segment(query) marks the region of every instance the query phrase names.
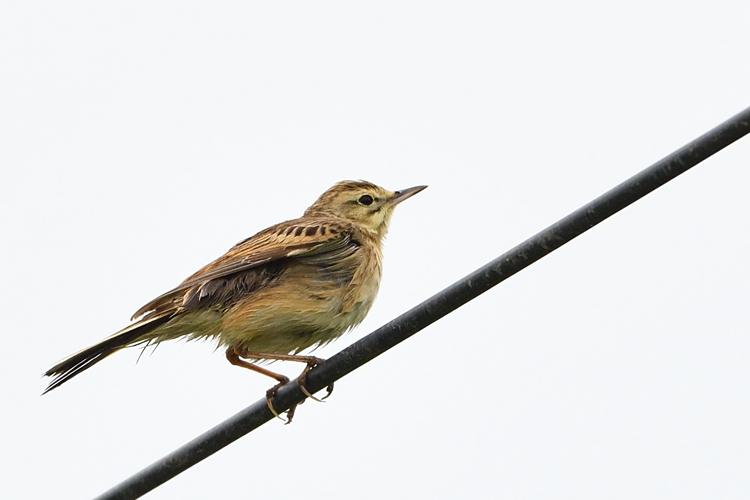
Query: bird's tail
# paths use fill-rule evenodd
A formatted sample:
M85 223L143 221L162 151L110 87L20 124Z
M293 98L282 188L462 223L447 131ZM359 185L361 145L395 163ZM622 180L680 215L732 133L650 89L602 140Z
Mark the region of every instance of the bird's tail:
M76 353L64 359L46 371L45 375L54 377L43 393L44 394L61 385L73 377L89 368L114 352L139 342L143 337L171 319L172 314L165 314L145 319L128 326L94 345Z

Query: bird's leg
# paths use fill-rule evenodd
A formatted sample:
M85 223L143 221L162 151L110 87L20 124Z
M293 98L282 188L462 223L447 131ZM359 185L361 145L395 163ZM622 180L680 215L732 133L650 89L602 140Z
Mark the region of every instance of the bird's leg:
M312 356L258 352L242 351L241 356L245 358L264 359L301 362L306 363L306 366L302 373L297 379L301 391L308 397L316 401L321 402L330 396L334 387L333 383L326 387L326 395L320 399L312 395L305 385L305 380L308 372L313 368L324 361L324 359Z
M230 347L226 350L226 359L233 365L238 366L252 370L275 379L279 382L266 392L266 401L269 409L274 416L279 419L284 420L273 407L272 400L279 388L289 382L289 378L285 376L246 361L240 359L240 354L234 348ZM297 405L290 408L287 412L287 418L285 421L287 424L291 422Z

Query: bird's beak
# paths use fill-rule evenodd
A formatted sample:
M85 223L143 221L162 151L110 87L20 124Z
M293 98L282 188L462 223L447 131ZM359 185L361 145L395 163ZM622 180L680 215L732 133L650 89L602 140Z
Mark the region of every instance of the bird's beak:
M429 186L423 185L396 191L390 201L390 204L394 206L418 193L427 188Z

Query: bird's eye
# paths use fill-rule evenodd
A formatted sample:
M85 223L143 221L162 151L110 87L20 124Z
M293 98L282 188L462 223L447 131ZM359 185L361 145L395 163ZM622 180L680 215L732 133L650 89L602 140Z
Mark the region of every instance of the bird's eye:
M363 205L368 206L372 204L374 200L372 196L368 195L362 195L358 200L359 203Z

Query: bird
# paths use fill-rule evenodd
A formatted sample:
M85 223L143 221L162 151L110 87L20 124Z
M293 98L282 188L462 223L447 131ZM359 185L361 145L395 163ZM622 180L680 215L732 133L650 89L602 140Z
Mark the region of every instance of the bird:
M237 243L220 257L199 269L174 288L146 303L133 314L129 325L97 343L65 358L44 373L52 379L43 393L49 392L119 350L130 347L155 345L172 339L209 339L217 342L217 348L224 348L228 363L263 374L278 382L265 393L268 407L275 416L281 418L271 402L276 392L289 378L259 364L276 361L296 361L306 364L297 381L304 395L317 400L304 386L305 374L324 360L301 352L328 344L362 321L370 309L377 294L382 272L382 246L395 206L428 187L422 185L392 192L369 181L339 181L327 190L298 218L275 224ZM287 411L287 423L291 422L295 406ZM328 386L326 398L334 387Z

